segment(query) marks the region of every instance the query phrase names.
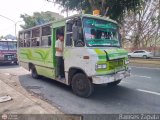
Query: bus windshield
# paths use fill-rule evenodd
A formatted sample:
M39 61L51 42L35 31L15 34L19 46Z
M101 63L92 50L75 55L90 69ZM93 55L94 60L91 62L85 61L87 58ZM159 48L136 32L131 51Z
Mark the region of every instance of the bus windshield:
M17 48L17 42L9 41L0 41L0 50L16 50Z
M17 45L16 42L8 42L8 46L9 50L16 50L17 49Z
M118 30L118 26L114 23L108 21L96 19L90 18L83 18L84 34L84 38L85 36L86 43L88 47L120 47L120 43Z
M8 50L8 47L7 42L1 42L0 40L0 50Z

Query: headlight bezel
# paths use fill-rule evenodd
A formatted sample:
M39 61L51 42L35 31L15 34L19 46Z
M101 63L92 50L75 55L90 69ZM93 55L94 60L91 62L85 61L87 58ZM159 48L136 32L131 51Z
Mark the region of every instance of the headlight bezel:
M96 64L95 67L96 70L105 69L107 69L107 64Z

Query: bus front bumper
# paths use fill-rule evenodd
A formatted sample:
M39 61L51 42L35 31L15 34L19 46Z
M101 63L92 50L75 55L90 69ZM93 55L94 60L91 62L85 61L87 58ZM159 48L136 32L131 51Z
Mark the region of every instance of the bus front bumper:
M127 70L122 71L112 74L108 75L96 76L92 76L92 82L95 84L105 84L110 83L115 81L120 80L124 78L129 77L131 73L131 70L129 69Z

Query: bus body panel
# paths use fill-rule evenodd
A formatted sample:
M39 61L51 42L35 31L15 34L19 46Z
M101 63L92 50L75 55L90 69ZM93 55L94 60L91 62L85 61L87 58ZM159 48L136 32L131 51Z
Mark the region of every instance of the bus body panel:
M126 62L124 61L128 61L127 55L127 51L123 49L117 48L108 48L103 49L91 48L75 48L77 49L71 48L65 48L64 52L65 68L65 72L66 70L68 74L69 69L72 68L79 68L84 71L87 76L92 78L94 76L101 76L105 75L114 74L120 71L127 71L128 69L128 65L124 63ZM100 65L104 64L108 67L107 68L103 69L96 69L96 64L100 64ZM107 60L106 55L107 54L103 51L105 50L109 55L111 60ZM85 59L86 55L89 58ZM112 60L115 59L115 62ZM108 82L110 82L109 80Z
M54 78L55 77L54 64L53 53L52 48L31 48L33 49L27 48L19 48L19 61L21 65L24 65L24 63L30 64L29 63L33 64L36 68L37 71L39 75L42 75L50 78ZM29 65L28 68L27 68L25 64L25 68L27 69L29 69Z

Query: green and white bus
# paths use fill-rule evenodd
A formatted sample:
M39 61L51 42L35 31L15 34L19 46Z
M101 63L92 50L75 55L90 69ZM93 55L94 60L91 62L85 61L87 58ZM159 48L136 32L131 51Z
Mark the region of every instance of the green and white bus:
M73 92L77 95L82 97L86 97L90 96L93 92L94 88L94 84L104 84L115 85L119 84L122 79L130 76L130 70L128 66L129 61L127 53L128 54L126 50L122 49L121 44L121 38L119 32L119 27L117 23L109 18L97 16L86 14L80 14L50 23L24 30L19 32L18 50L18 54L19 64L25 68L30 71L33 78L37 78L40 76L44 76L68 85L71 85ZM64 64L65 80L59 80L56 76L56 69L55 48L55 44L57 37L58 32L64 33L64 50L63 54Z

